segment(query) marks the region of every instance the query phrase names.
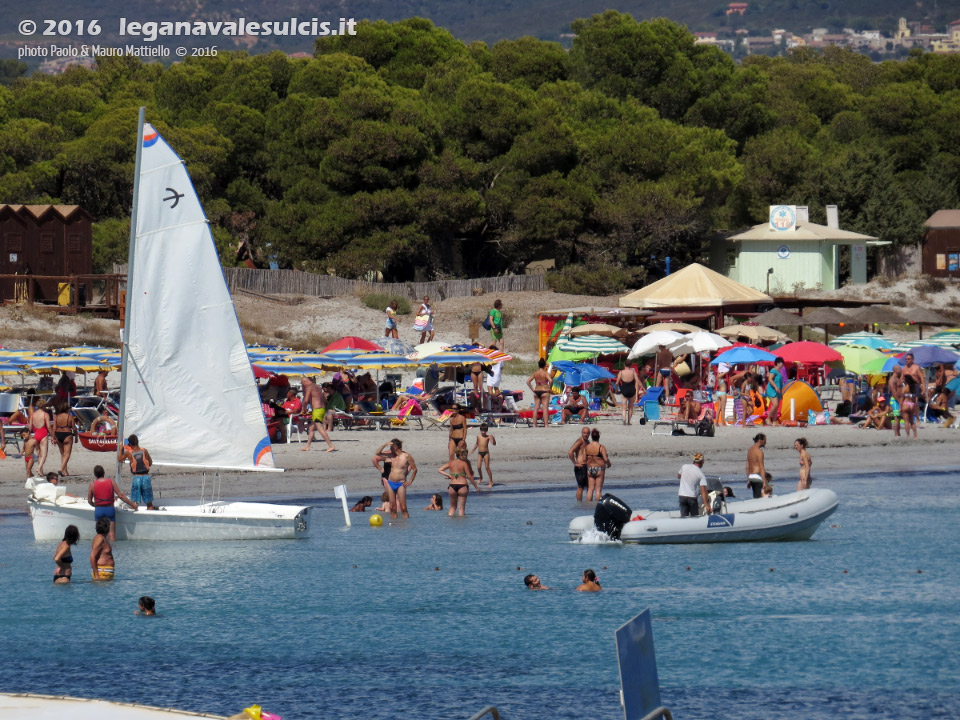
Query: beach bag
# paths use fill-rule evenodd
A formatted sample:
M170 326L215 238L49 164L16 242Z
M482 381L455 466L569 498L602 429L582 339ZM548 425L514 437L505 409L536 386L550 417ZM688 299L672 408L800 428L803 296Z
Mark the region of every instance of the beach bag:
M708 417L704 417L697 423L696 430L696 435L704 437L714 437L715 430L713 421Z
M484 320L481 325L483 329L489 331L493 328L492 327L489 314Z
M430 319L430 315L420 315L416 317L413 327L414 331L420 332L425 331L429 325Z
M685 361L680 363L673 368L678 377L683 378L690 375L692 371L689 365Z

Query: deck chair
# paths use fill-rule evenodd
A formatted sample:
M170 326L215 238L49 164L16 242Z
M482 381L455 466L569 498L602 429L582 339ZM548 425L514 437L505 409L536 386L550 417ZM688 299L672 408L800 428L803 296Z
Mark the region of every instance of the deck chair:
M0 396L0 418L8 418L20 408L21 395L10 393L2 393ZM24 425L14 425L4 424L4 446L9 443L13 444L17 452L21 452L20 433L28 426ZM4 447L0 446L0 451L4 451Z
M88 407L83 407L81 408L74 408L72 412L79 422L80 427L82 431L89 431L92 424L100 415L99 409Z
M733 405L734 413L734 425L745 426L745 410L742 398L737 397L733 399L734 407Z
M423 419L427 420L428 424L428 429L434 429L441 428L446 425L447 421L452 414L452 410L446 410L438 417L423 416Z

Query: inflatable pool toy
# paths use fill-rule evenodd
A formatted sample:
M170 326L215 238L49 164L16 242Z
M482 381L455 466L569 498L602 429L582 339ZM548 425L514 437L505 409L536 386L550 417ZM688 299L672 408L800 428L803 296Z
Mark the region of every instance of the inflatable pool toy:
M370 526L374 527L378 527L382 526L383 522L382 517L378 514L374 514L370 516L369 521Z

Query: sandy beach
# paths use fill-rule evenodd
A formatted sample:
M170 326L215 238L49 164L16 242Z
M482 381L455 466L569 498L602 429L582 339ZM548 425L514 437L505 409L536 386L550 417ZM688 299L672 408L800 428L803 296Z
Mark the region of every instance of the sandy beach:
M799 466L792 442L802 435L810 441L814 482L822 475L824 483L834 483L846 473L914 471L919 468L960 467L960 430L923 425L918 439L894 438L891 431L862 430L851 426L824 426L808 428L760 428L718 427L715 438L651 435L650 425L623 426L618 418L601 418L596 425L614 466L607 472L607 487L675 480L678 468L696 452L706 453L705 471L731 480L738 491L743 486L746 451L757 431L767 433L766 463L778 494L794 490ZM378 497L382 490L370 458L378 446L397 436L417 462L419 473L410 493L420 495L443 490L446 484L436 469L447 460L447 431L400 428L393 430L336 430L332 437L338 452L327 453L322 439L314 443L309 453L303 452L304 443L274 445L275 457L285 473L224 474L223 495L232 498L330 498L333 487L346 482L351 499L366 494ZM491 430L498 442L491 455L496 483L509 487L544 485L575 487L567 451L580 433L579 424L545 429L507 426ZM26 510L23 461L12 457L0 462L0 508ZM69 466L73 475L66 481L71 493L84 495L95 464L102 464L111 472L113 455L90 452L77 445ZM183 473L171 468L156 468L153 486L165 497L198 497L200 482L196 472ZM59 468L59 452L52 446L46 470ZM120 487L129 490L129 475L125 473ZM470 448L478 431L470 428Z

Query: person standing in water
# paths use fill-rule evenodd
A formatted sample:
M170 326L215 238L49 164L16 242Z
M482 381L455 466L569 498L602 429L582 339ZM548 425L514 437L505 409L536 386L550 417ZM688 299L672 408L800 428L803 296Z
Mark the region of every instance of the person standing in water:
M119 488L115 480L105 477L103 466L97 465L94 469L95 479L89 484L87 502L95 507L94 518L97 522L99 528L99 519L105 519L108 523L109 540L114 540L116 520L115 515L115 500L117 496L134 510L138 509L138 504L130 500Z
M590 428L585 426L581 428L581 434L568 451L568 456L573 464L577 489L576 494L578 502L582 501L584 491L588 486L587 472L582 453L583 448L590 442Z
M582 584L577 587L577 592L598 592L602 590L602 588L595 573L592 569L585 569L582 574Z
M113 581L115 572L115 563L108 534L112 534L112 525L108 517L99 517L96 522L96 535L93 541L90 559L93 581Z
M136 503L146 503L148 511L156 509L153 503L154 497L150 474L150 470L152 466L152 458L147 450L140 447L138 437L132 434L128 440L129 445L124 447L118 454L118 459L121 464L125 461L129 461L131 472L133 476L130 494L132 500Z
M55 584L67 584L71 581L73 557L72 556L72 547L78 543L80 537L78 529L75 525L68 525L65 530L63 540L59 543L54 555L54 559L57 566L53 579Z
M754 443L749 449L747 455L746 469L747 479L747 487L751 488L754 498L761 498L763 489L766 483L765 479L766 473L764 462L764 453L763 449L766 444L766 436L762 433L758 433L754 438Z
M588 485L587 496L588 502L599 501L601 498L606 469L610 468L612 464L608 456L605 446L599 442L600 436L600 431L594 428L591 432L591 442L585 445L581 451L586 468Z
M490 445L497 445L496 440L494 436L488 434L489 425L485 422L480 425L480 435L476 438L476 442L472 452L476 451L478 456L478 471L479 479L482 483L483 477L483 467L487 469L489 483L488 487L492 488L494 485L492 474L490 467Z
M396 518L400 513L405 518L410 518L406 502L406 490L415 480L418 470L413 457L402 449L402 442L398 439L394 439L390 442L393 455L390 465L390 473L386 482L389 494L390 512L392 518Z
M438 472L449 480L448 491L450 505L448 515L452 517L455 513L460 516L464 516L466 500L469 492L468 480L472 483L479 493L479 486L475 480L473 470L467 458L468 454L466 448L458 448L455 458L439 468Z
M794 444L794 449L799 453L800 475L797 489L798 491L811 488L812 483L811 471L812 469L812 460L807 450L808 442L805 438L798 438Z

